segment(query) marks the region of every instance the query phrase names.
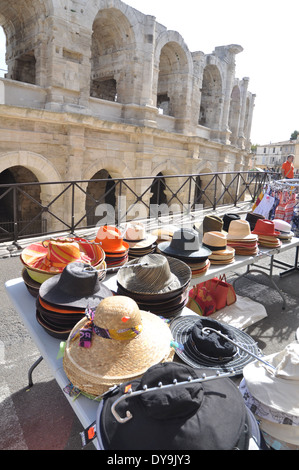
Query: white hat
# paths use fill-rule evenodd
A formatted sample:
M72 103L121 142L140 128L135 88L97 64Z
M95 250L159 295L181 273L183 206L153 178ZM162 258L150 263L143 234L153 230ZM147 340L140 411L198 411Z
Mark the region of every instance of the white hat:
M276 230L283 232L289 233L291 230L291 225L287 222L283 220L279 219L273 219L275 231Z
M259 423L260 429L276 439L284 442L298 446L299 444L299 426L293 426L286 424L280 424L269 421L263 418L261 420L259 417Z
M283 350L277 353L262 358L276 369L273 369L265 364L257 360L245 366L243 370L243 375L245 379L248 390L254 397L262 403L272 408L298 416L299 416L299 342L292 342Z

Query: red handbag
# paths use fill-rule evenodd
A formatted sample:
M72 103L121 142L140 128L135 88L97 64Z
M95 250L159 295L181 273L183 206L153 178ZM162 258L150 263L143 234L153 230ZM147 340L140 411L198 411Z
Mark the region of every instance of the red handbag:
M216 277L198 284L191 289L189 293L189 298L187 306L196 313L203 316L207 316L223 308L236 302L236 294L232 285L226 281L225 274L219 278Z

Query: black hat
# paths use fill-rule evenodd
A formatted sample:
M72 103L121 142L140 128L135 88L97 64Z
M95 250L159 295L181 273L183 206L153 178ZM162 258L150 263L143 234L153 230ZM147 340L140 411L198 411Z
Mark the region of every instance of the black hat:
M211 328L221 333L226 336L234 342L245 348L250 352L256 355L261 355L260 351L255 342L247 333L231 325L221 323L213 319L204 317L200 318L196 315L188 315L175 318L170 324L171 330L174 340L183 347L176 349L176 354L187 364L193 367L200 368L209 368L226 372L233 369L236 375L241 374L245 365L254 360L253 356L234 345L231 341L225 339L216 333L211 331L208 335L202 332L202 328Z
M240 220L240 216L237 214L232 213L228 213L223 216L223 230L227 232L228 232L229 226L232 220Z
M158 247L160 252L168 256L176 257L182 260L191 260L189 259L200 261L198 260L205 261L212 252L208 248L201 246L199 237L199 233L195 230L186 228L182 228L174 232L173 236L171 241L161 242Z
M102 299L113 295L111 291L99 281L98 271L93 267L88 264L78 262L74 262L67 265L64 269L61 274L53 276L42 283L40 287L39 294L42 299L51 304L57 305L77 307L77 308L96 307Z
M235 384L228 378L216 378L212 380L204 380L200 382L191 382L202 377L202 371L193 368L186 365L173 362L166 362L153 366L147 370L143 377L134 381L122 384L104 395L98 410L96 422L97 435L100 448L104 450L227 450L237 449L245 450L249 448L252 429L252 421L241 394ZM137 396L130 396L129 392L122 401L114 403L126 393L128 388L133 392L140 391ZM131 418L120 423L119 418L126 418L128 410L131 414ZM149 389L155 387L160 389L144 391L145 387ZM178 384L186 381L190 382L182 385ZM174 379L178 385L173 385ZM111 408L114 404L113 413ZM162 387L172 384L168 387Z
M262 215L251 212L249 213L247 213L246 218L247 221L249 222L251 231L253 231L255 227L257 220L262 219L262 220L266 218Z

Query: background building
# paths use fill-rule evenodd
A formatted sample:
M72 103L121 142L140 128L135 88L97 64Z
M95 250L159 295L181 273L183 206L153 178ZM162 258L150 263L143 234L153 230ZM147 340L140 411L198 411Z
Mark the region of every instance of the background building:
M289 154L295 154L294 166L296 171L299 172L299 139L296 140L290 140L279 142L266 144L266 145L257 146L254 161L254 166L264 169L269 169L277 171L280 171L281 165L286 159Z
M144 14L118 0L71 0L64 2L57 0L0 0L0 23L6 35L6 60L8 72L0 81L0 182L62 182L68 180L86 180L86 192L97 199L106 185L92 184L94 179L110 179L137 176L177 175L224 171L247 170L249 161L251 124L255 97L248 89L249 78L235 78L235 61L242 48L238 45L217 46L212 53L190 52L179 32L169 31L152 16ZM59 186L41 186L37 188L41 204L46 205L54 198ZM20 217L33 216L29 200L20 204ZM80 194L78 200L79 213L85 211L89 201ZM9 202L2 198L2 217L9 218ZM58 207L62 217L69 208L66 202ZM145 183L141 181L135 190L141 192Z

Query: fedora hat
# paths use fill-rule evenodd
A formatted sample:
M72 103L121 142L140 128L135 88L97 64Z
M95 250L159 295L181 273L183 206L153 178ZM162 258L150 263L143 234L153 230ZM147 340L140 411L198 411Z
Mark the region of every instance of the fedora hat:
M107 391L112 386L141 376L151 366L160 362L172 360L174 353L171 333L167 324L159 317L149 312L140 310L134 299L124 296L112 296L102 300L98 305L92 317L83 319L75 325L67 340L63 360L63 366L66 374L71 383L80 390L90 395L97 396Z
M232 369L235 371L236 375L241 374L245 365L252 361L253 357L216 333L205 334L202 328L212 328L218 331L256 355L260 353L255 341L247 334L243 331L230 325L221 323L215 320L208 318L200 318L196 315L187 315L178 317L171 321L170 327L174 340L183 347L176 350L176 354L186 363L193 367L204 368L209 368L226 372Z
M125 269L121 269L117 274L117 283L121 288L130 293L143 294L154 296L158 294L173 294L182 289L187 287L191 279L191 270L184 262L178 259L164 256L160 254L153 253L140 258L138 261L134 260L128 262Z
M253 241L258 239L257 235L251 233L250 228L249 222L241 219L239 220L233 220L230 222L227 237L227 241L232 240L245 240L249 241L253 240Z
M232 380L226 377L198 382L202 377L202 371L184 364L171 362L158 364L149 368L142 377L134 381L122 384L105 395L99 405L96 420L96 432L100 450L179 450L183 451L190 450L249 450L253 439L260 445L261 438L257 423L251 412L247 409L241 395ZM129 418L123 423L117 420L124 417ZM255 444L253 449L258 450L259 446ZM127 393L128 388L132 394ZM134 396L135 391L138 395Z
M275 230L279 232L280 232L279 238L291 238L294 236L294 232L291 229L291 224L283 220L279 219L274 219L273 221Z
M81 238L67 238L50 239L31 244L23 250L20 256L21 261L25 265L30 276L38 282L42 282L52 276L61 273L67 264L74 262L81 262L95 266L104 260L105 254L101 247L94 244L94 243Z
M247 388L254 397L262 403L280 411L299 416L299 401L298 397L299 383L299 342L292 342L281 351L267 356L263 358L271 366L266 365L258 361L255 361L245 367L243 373Z
M40 286L39 293L40 297L51 304L81 308L86 308L87 306L94 307L105 297L112 295L111 291L99 281L98 272L95 267L79 262L75 262L67 265L61 274L54 276L47 280Z
M258 219L256 223L255 227L252 233L257 235L268 236L277 236L281 233L277 231L276 231L274 226L274 222L270 220L266 219Z
M265 219L265 217L263 215L251 212L248 212L246 216L246 220L248 221L250 225L251 231L255 228L256 223L258 219Z
M203 235L202 244L213 252L219 251L224 252L227 248L227 241L226 234L223 233L218 231L210 231L212 232L207 232Z
M208 215L210 216L205 216L203 220L202 227L203 234L210 231L217 231L221 232L223 228L223 221L220 217L213 215Z
M157 239L157 235L154 235L146 232L144 224L140 222L131 222L126 224L126 225L123 229L123 238L125 242L127 242L130 248L138 249L145 248L155 243Z
M160 243L158 247L159 251L166 255L176 257L182 259L194 259L203 261L206 260L211 253L211 251L205 247L201 246L198 232L195 230L186 228L182 228L174 232L171 242L164 242Z
M232 213L228 213L223 216L223 230L227 233L231 222L236 220L240 220L240 216L238 214Z
M100 244L105 253L121 253L129 251L129 245L127 242L123 241L123 237L121 231L117 227L113 226L105 225L106 226L101 226L98 230L95 240L96 243Z

